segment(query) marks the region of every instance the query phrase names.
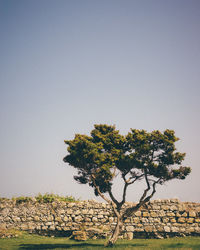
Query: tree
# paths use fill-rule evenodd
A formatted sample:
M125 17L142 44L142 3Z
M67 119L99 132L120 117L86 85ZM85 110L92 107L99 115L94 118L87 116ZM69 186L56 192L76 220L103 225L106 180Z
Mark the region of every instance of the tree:
M155 194L157 185L161 185L170 180L175 179L183 180L191 171L190 167L183 167L181 164L185 157L185 153L176 152L175 142L179 140L175 135L173 130L166 130L162 133L156 130L149 133L144 130L140 130L132 129L126 136L120 135L118 130L114 126L104 125L94 125L94 128L91 132L90 136L77 134L73 140L66 140L65 142L68 146L68 155L63 160L78 170L78 174L74 178L78 183L87 184L93 188L96 196L101 196L107 202L111 204L117 220L115 228L107 244L109 246L113 245L117 239L124 220L133 213L149 202L153 195ZM137 204L129 208L124 208L123 206L126 200L126 196L128 187L136 182L144 180L146 184L146 189L142 191L142 194ZM120 175L124 183L121 201L118 201L113 194L113 181L117 175Z

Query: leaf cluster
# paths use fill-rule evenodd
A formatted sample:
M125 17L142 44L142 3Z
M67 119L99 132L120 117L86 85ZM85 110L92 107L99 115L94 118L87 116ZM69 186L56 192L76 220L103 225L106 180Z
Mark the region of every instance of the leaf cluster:
M132 129L126 136L120 135L118 130L113 126L102 124L98 125L94 125L94 129L91 131L90 136L77 134L73 140L66 140L65 142L68 146L68 155L63 160L78 170L78 174L73 178L81 184L85 184L87 183L94 188L95 195L99 194L97 187L101 193L109 192L113 183L114 178L118 172L127 184L130 184L137 180L144 178L148 178L148 182L153 181L161 184L172 179L184 179L190 173L191 168L182 166L182 162L185 157L185 153L176 152L175 143L180 139L175 136L174 130L166 129L163 133L158 130L150 132L143 130Z

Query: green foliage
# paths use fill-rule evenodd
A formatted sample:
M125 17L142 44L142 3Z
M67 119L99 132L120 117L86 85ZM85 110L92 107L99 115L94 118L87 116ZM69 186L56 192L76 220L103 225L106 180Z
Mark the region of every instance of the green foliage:
M61 196L51 193L46 193L43 195L39 193L36 197L29 197L25 196L15 197L12 198L13 201L16 201L17 204L24 203L32 201L36 201L40 203L50 203L54 201L74 202L76 202L80 200L76 200L74 197L70 196ZM5 201L10 200L7 198L0 198L0 201Z
M89 136L85 135L76 134L74 139L65 141L68 146L68 155L63 160L78 170L78 175L74 176L75 180L82 184L88 184L94 188L95 194L109 192L112 186L114 177L116 177L116 172L118 172L125 181L125 182L137 180L146 179L148 186L152 182L156 182L156 184L161 184L172 179L185 179L186 177L191 171L190 167L185 167L181 165L185 157L185 153L176 152L175 143L180 139L175 136L175 131L167 129L163 133L157 130L150 132L143 130L132 129L126 136L120 135L118 130L115 129L115 126L101 125L95 125Z
M115 130L115 126L101 125L95 125L95 129L91 133L91 137L83 135L76 134L74 140L64 142L69 145L68 147L68 151L70 154L65 157L63 160L78 169L78 175L73 178L80 183L84 184L88 183L92 188L94 185L94 180L90 179L94 176L96 181L96 185L100 188L101 192L106 192L110 188L112 184L112 180L114 176L112 172L113 167L120 154L123 149L123 145L125 141L125 138L119 134L119 131ZM97 191L95 187L95 194L97 194Z
M24 202L28 202L32 200L32 199L33 198L29 197L24 196L26 197L22 196L21 196L19 197L13 197L12 200L15 200L17 204L23 203Z
M4 197L0 197L0 203L2 201L6 201L10 199Z
M70 202L74 202L76 201L74 197L70 196L65 196L65 197L57 195L50 193L51 194L47 193L43 195L42 194L38 194L35 198L36 198L37 202L42 203L50 203L54 201L59 201Z

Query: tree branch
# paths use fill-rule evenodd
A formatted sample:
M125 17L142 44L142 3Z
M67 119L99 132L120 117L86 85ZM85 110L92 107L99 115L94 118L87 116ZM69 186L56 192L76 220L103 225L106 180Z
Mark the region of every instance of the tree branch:
M142 197L141 197L139 202L142 202L144 198L145 198L147 194L150 189L150 186L149 181L147 176L147 172L148 171L144 170L145 179L147 186L147 188L145 189L143 194Z
M119 206L119 202L116 200L112 193L111 188L109 188L108 192L111 199L117 206Z
M111 203L111 202L100 190L99 186L96 185L95 178L93 174L91 174L92 180L93 183L98 193L106 202Z
M121 206L125 203L126 195L127 188L129 184L126 182L125 183L123 191L123 195L121 203L120 201L120 206Z
M127 181L124 174L123 176L122 174L122 177L124 181L125 185L124 186L122 200L119 204L120 204L120 208L125 202L126 198L126 193L128 186L132 184L137 180L144 176L144 174L139 175L141 176L136 176L134 180L130 182L130 181L133 177L132 178L130 177Z
M139 202L133 207L129 208L128 207L125 211L123 215L123 220L125 220L125 218L131 216L132 213L136 211L142 206L144 205L152 198L156 191L156 184L160 182L159 181L163 178L161 178L159 179L153 183L152 187L153 187L152 193L148 196L146 198L146 194L144 197L144 194L142 195L143 199L141 198ZM148 189L151 190L149 189L150 185L148 181L148 183L149 185L147 189L146 190Z
M116 204L115 202L108 199L100 190L99 186L96 185L95 178L94 174L91 174L92 180L93 183L98 193L102 198L103 199L109 204L111 204L113 208L114 212L118 218L119 216L120 218L120 214L117 210L116 207L118 206L117 204L119 204L117 200L114 200L118 203Z

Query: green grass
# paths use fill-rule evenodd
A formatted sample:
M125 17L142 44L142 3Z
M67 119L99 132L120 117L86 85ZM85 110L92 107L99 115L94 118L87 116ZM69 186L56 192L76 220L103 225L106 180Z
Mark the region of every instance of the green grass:
M31 235L26 233L22 233L18 238L0 239L0 249L4 250L6 249L10 250L11 249L29 250L40 249L83 249L87 250L110 249L104 247L105 240L88 240L83 242L79 242L65 238L54 238L35 235ZM130 241L126 240L118 240L116 244L112 249L126 249L124 250L133 249L176 249L200 249L200 237L187 237L183 238L158 239L135 239Z

